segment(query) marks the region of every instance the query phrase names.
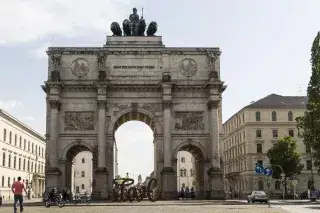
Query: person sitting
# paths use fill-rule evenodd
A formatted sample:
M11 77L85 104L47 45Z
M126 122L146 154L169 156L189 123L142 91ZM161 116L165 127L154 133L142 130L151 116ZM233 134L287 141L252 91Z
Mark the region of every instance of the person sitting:
M55 201L55 200L58 196L58 192L56 188L54 187L53 187L49 194L49 201L51 202Z
M179 194L179 198L184 199L185 197L184 188L182 187Z
M190 198L192 199L196 198L195 197L194 187L191 187L190 194Z

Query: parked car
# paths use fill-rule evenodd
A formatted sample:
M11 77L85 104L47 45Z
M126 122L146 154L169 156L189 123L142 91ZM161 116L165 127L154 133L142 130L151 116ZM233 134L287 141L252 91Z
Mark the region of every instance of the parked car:
M252 193L247 196L247 200L249 204L250 202L253 203L257 202L264 203L262 202L267 203L268 201L268 199L266 193L263 191L253 191Z

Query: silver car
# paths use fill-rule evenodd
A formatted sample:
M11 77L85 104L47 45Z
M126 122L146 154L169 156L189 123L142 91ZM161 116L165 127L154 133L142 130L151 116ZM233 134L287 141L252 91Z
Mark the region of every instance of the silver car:
M248 194L247 200L249 204L250 202L253 203L257 202L264 203L262 202L267 203L268 201L268 199L266 193L263 191L253 191L249 196Z

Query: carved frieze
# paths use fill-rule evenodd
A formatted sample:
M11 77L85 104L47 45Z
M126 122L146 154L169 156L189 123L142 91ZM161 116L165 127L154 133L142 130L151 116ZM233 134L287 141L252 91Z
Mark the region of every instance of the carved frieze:
M211 100L207 102L207 104L208 110L215 109L217 109L219 105L220 101L221 100Z
M61 110L59 109L61 109L61 102L58 100L50 100L48 101L50 105L50 108L55 109Z
M131 106L132 110L136 111L138 108L138 103L131 103Z
M175 112L176 117L175 128L177 130L203 130L204 128L204 121L203 117L204 117L203 112Z
M95 116L94 112L90 112L92 111L88 112L65 112L64 123L65 121L65 131L79 131L90 130L94 130Z
M192 76L197 72L198 68L198 66L195 60L188 58L184 59L183 59L180 64L181 74L187 77L191 77Z
M72 62L71 70L74 75L78 77L82 77L88 74L90 70L88 61L83 58L79 58L77 59Z
M148 103L146 103L142 105L142 109L147 110L145 111L155 112L159 111L159 105L161 104Z
M106 54L105 52L104 52L100 51L97 56L97 67L98 71L105 71Z

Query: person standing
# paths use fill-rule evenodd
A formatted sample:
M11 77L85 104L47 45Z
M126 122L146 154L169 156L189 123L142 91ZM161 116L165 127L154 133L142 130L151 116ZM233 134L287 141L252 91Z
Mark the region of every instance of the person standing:
M23 212L23 190L27 193L24 183L21 182L21 178L20 175L17 179L12 185L11 189L14 195L14 212L16 213L17 211L17 206L16 206L18 201L19 201L20 207L20 212Z

